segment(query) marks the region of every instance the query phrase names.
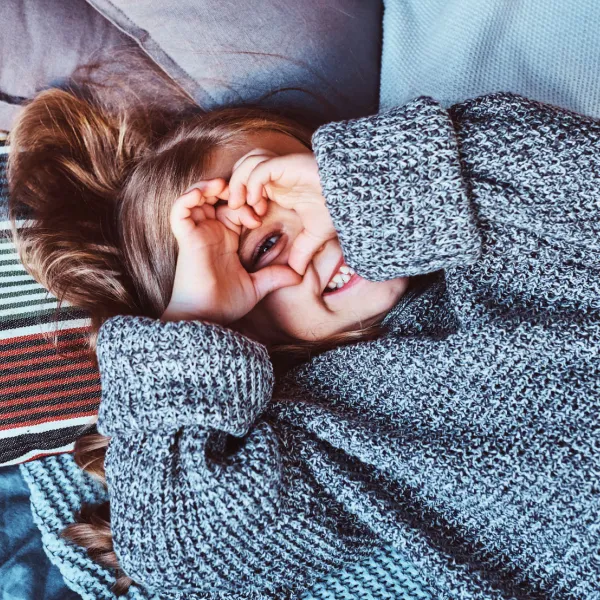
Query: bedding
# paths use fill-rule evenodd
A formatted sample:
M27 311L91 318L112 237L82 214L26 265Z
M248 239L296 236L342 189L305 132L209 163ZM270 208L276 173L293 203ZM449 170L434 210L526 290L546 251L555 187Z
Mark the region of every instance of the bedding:
M597 81L600 68L600 45L598 41L598 29L600 25L600 3L596 0L561 1L533 0L510 2L499 0L385 0L383 48L381 70L380 111L404 104L419 95L433 96L446 107L463 100L498 91L511 92L594 117L600 117L600 86Z
M136 41L156 63L181 84L203 108L212 109L219 106L260 101L261 105L300 110L304 117L311 116L315 123L366 115L377 111L381 52L382 0L303 0L262 0L258 3L233 0L136 0L87 0L105 17Z
M76 600L80 597L66 586L58 568L50 563L43 550L40 532L33 522L30 507L29 490L16 466L0 470L0 600Z
M0 5L0 103L0 130L10 130L10 126L18 111L18 105L44 87L64 81L77 66L89 60L101 49L108 49L131 45L131 39L116 28L84 0L1 0Z
M32 514L41 532L46 551L52 563L58 566L68 586L79 593L84 600L116 600L110 589L115 579L109 571L93 562L81 548L69 545L58 536L59 531L72 521L72 512L83 502L100 502L106 499L106 494L99 484L75 465L73 455L63 454L19 465L20 470L31 491ZM387 546L379 549L370 557L331 574L316 584L302 596L301 600L434 600L423 588L421 580L415 567L407 562L400 551ZM132 587L123 600L160 600L140 588ZM200 600L199 596L182 595L181 600Z

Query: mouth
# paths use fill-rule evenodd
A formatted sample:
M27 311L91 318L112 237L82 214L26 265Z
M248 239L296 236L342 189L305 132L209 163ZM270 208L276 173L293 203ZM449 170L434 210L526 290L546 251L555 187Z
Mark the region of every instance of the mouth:
M352 268L345 264L343 257L342 257L332 274L328 283L322 293L323 296L332 294L341 290L347 286L351 282L358 277Z

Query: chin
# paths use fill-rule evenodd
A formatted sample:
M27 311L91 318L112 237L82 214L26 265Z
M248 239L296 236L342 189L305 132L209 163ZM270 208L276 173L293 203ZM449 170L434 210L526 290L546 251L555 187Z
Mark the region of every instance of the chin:
M409 278L405 277L381 282L372 282L365 280L365 285L361 286L362 290L358 291L355 301L359 303L357 307L362 313L369 309L369 314L365 315L364 319L372 319L383 318L398 302L405 293L409 284Z

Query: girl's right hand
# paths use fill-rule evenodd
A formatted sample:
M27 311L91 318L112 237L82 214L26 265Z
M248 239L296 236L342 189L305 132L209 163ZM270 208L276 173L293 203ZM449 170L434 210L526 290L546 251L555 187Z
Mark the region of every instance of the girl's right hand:
M286 265L273 265L249 274L243 267L238 257L239 233L242 225L252 229L261 225L251 208L237 212L239 223L224 224L216 219L214 205L228 185L224 179L218 178L201 182L192 190L178 198L173 205L170 215L170 225L179 247L173 291L169 305L162 316L162 320L203 320L224 325L234 322L248 313L264 296L278 288L299 284L303 278Z

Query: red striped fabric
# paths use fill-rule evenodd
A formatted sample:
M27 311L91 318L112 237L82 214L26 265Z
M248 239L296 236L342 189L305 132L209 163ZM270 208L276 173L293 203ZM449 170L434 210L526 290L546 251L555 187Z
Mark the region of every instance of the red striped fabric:
M95 362L85 346L85 335L88 329L87 315L69 306L62 307L57 313L57 301L24 270L11 237L10 226L7 218L6 151L0 147L0 466L31 460L59 452L72 451L74 440L94 427L100 399L100 378ZM56 344L46 333L56 331Z

